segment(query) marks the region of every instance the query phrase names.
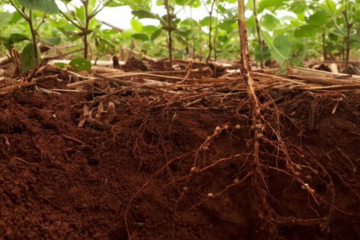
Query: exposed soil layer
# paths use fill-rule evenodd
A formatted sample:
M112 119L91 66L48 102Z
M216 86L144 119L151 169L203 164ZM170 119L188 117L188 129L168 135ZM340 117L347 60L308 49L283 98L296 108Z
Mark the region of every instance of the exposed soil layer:
M264 141L260 156L270 167L264 174L268 187L268 203L279 218L269 219L258 212L259 202L251 178L246 176L251 170L252 133L247 115L225 110L173 110L169 108L150 108L151 97L123 96L126 105L116 108L116 113L109 123L110 129L103 130L88 124L78 128L85 103L90 99L88 95L75 93L58 95L45 95L29 89L24 89L2 96L0 102L0 239L98 239L119 240L134 239L181 239L186 240L207 239L268 239L274 236L285 239L360 239L360 194L359 187L360 143L360 95L355 93L349 94L345 101L337 102L338 96L312 95L303 94L293 95L277 107L280 117L282 138L293 162L314 168L299 167L299 174L319 196L317 202L291 175L275 170L283 167L277 146ZM227 124L226 128L199 154L199 149L216 127ZM193 166L206 167L226 158L215 166L199 173L197 167L190 173ZM268 127L278 125L269 123L265 131L265 136L268 140L275 139ZM276 117L270 113L271 109L263 116L270 121L276 121ZM269 231L268 224L276 224L277 233ZM233 184L237 179L244 180L238 184Z

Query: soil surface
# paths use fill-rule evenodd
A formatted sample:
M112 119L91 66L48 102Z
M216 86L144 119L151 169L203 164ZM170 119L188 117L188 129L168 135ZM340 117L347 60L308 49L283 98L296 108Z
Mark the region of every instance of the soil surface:
M247 111L240 113L234 110L210 109L183 109L167 107L152 107L153 96L124 95L116 105L116 111L106 123L109 128L102 128L95 124L81 123L84 106L93 98L87 93L65 93L57 95L39 93L30 87L0 96L0 239L10 240L33 239L94 239L115 240L138 239L144 240L163 239L202 240L217 239L231 240L244 239L360 239L360 173L360 93L347 93L343 101L338 101L340 94L320 94L298 93L290 95L276 106L276 114L272 114L273 106L264 112L265 123L264 138L261 142L260 157L265 165L262 173L266 186L256 183L251 153L253 133ZM271 128L279 127L277 132L281 134L281 142ZM307 189L296 178L300 177L311 188ZM294 164L293 168L285 166L289 158ZM265 196L268 202L263 204L261 196ZM217 126L222 128L212 137ZM263 189L263 193L256 192L259 186ZM294 175L286 169L295 169ZM211 137L211 143L204 144Z

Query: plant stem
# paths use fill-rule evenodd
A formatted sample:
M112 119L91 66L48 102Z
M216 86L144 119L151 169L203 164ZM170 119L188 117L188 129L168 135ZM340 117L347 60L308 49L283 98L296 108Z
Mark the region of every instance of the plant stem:
M252 75L250 63L249 50L248 46L246 29L245 20L245 8L243 0L238 0L239 9L238 27L240 39L241 54L240 64L240 68L243 79L244 80L248 90L249 97L252 102L253 106L254 116L255 118L260 117L260 105L255 92Z
M214 61L218 60L217 59L217 50L216 46L217 42L218 28L218 26L217 28L216 26L215 31L213 39L213 43L214 57ZM218 18L218 11L217 14L216 20L217 21L217 20ZM219 23L217 22L215 23L217 24L216 25Z
M63 12L61 11L59 12L72 24L76 27L81 30L82 29L84 28L79 24L78 24Z
M322 39L323 55L324 61L328 60L327 59L326 44L325 38L326 34L326 29L325 27L323 28Z
M35 61L35 69L38 66L39 60L37 45L36 34L36 32L33 26L33 15L32 10L29 10L29 16L27 20L29 24L32 37L33 48Z
M30 29L32 37L32 41L35 61L35 67L37 67L39 62L39 58L38 54L36 36L36 31L33 26L32 11L33 10L29 10L29 16L27 16L25 12L25 8L21 9L18 8L12 0L10 0L11 5L15 8L20 15L28 22Z
M264 184L262 166L259 155L260 149L260 142L263 136L262 129L261 107L255 91L250 62L250 61L245 21L245 7L244 0L238 0L238 8L239 14L238 23L238 27L240 39L241 52L240 67L241 74L244 81L246 85L252 111L252 125L255 129L254 133L253 142L253 154L252 152L253 159L252 170L255 174L252 175L252 185L254 188L256 194L255 199L260 199L254 204L258 205L256 207L260 213L271 214L269 210L270 209L268 201L266 196L262 187Z
M348 72L349 63L350 53L350 37L351 29L353 25L353 24L349 22L348 15L348 5L343 12L345 22L346 26L346 30L347 30L345 38L344 36L345 50L345 72Z
M170 66L172 66L172 16L173 18L172 14L173 14L171 10L170 12L170 7L168 1L169 0L164 0L164 3L167 13L168 37L168 46L169 58Z
M89 16L91 20L93 17L94 17L100 12L114 0L109 0L106 2L100 7L100 5L97 5L99 6L95 8Z
M64 12L60 11L61 14L70 22L77 28L80 30L82 35L81 38L84 44L84 52L83 54L84 58L88 58L89 45L88 40L89 29L90 21L104 8L110 4L113 0L107 0L102 6L98 5L90 14L89 9L89 0L81 0L82 5L83 4L84 8L85 20L85 24L77 18L75 14L71 14L70 10L68 9L66 4L67 11L70 13L70 17L65 14Z
M195 53L196 51L195 49L196 45L195 38L193 38L192 54L192 58L194 61L195 57ZM192 10L193 9L190 5L190 18L193 19ZM194 31L193 21L190 21L191 25L191 30Z
M28 18L25 13L16 6L12 0L10 0L11 5L15 8L20 15L27 21L28 21Z
M211 6L210 11L208 11L209 17L209 29L208 42L208 46L209 50L208 55L206 59L206 63L209 63L210 60L213 47L212 42L212 28L213 30L212 23L212 16L214 5L216 1L217 0L213 0Z
M260 62L261 68L264 68L263 61L263 43L261 38L260 29L260 25L257 16L257 11L256 0L253 0L253 13L255 21L256 28L258 40L258 42L260 49Z
M88 1L88 0L82 2L84 6L85 16L85 25L83 30L85 33L83 37L84 47L84 58L87 59L88 57L88 33L89 23L91 19L91 16L89 16Z

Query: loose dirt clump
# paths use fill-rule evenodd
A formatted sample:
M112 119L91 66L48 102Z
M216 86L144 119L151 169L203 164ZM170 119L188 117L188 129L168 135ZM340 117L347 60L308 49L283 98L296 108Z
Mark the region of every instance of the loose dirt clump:
M262 179L257 186L253 176L257 166L252 163L252 129L248 115L249 108L241 101L242 107L228 108L216 102L209 103L209 95L195 101L201 108L182 104L178 98L163 93L162 100L150 94L124 93L116 97L110 97L102 102L97 100L97 94L82 93L44 94L26 87L0 97L0 239L102 239L115 240L138 239L230 239L360 239L359 219L360 215L359 169L360 155L360 98L358 93L332 94L301 92L287 94L283 101L271 102L270 94L264 91L260 99L266 106L263 113L264 123L260 151Z

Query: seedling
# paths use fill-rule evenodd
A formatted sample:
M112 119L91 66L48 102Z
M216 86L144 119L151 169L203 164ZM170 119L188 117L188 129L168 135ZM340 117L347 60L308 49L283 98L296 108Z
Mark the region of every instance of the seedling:
M38 40L38 35L37 30L34 25L33 10L37 10L45 13L52 14L58 12L58 8L54 1L55 0L41 0L37 1L17 0L9 0L10 3L24 19L25 19L29 26L31 34L31 43L25 46L20 56L20 58L22 65L22 70L25 72L37 67L41 62L40 54L37 46ZM13 48L13 44L22 41L27 40L26 36L18 34L19 35L12 35L6 44L8 49Z
M209 16L203 19L204 22L207 22L209 32L208 35L208 46L209 50L208 55L206 59L206 63L209 63L214 46L215 48L215 43L213 46L212 32L214 28L213 25L217 23L217 19L213 17L214 8L216 5L214 4L217 4L218 0L211 0L210 9L206 8ZM204 5L206 7L206 3L202 0ZM213 38L216 39L216 38L217 37Z
M62 0L65 4L68 11L66 12L60 11L61 14L73 25L81 31L76 34L82 38L84 46L84 51L83 55L87 60L89 47L88 36L94 31L90 27L90 21L95 18L98 13L112 2L112 0L104 0L100 1L92 0L81 0L82 7L76 9L76 11L70 10L68 6L73 0Z

